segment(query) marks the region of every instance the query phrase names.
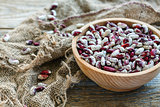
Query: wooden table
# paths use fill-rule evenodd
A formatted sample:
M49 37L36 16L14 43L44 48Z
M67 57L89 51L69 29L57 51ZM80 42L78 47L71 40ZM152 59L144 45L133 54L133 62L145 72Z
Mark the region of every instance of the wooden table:
M160 107L160 73L157 77L147 84L140 88L136 90L129 92L122 93L112 92L101 88L95 84L95 83L88 79L84 80L77 84L72 88L68 89L67 93L68 97L68 101L66 105L66 107ZM53 0L0 0L0 35L2 35L11 30L21 23L26 17L31 15L37 11L41 10L44 7L49 4L53 2Z

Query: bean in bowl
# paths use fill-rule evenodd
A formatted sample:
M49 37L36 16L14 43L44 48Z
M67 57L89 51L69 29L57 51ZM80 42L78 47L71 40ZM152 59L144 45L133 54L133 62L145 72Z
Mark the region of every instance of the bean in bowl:
M127 24L120 22L116 23L110 22L106 22L106 25L90 25L87 32L77 40L77 46L78 52L83 59L92 65L100 69L107 71L113 72L130 73L140 72L147 69L152 67L160 62L160 41L159 37L152 32L145 24L141 25L142 24L132 24L132 26L128 26ZM76 31L74 31L74 34L76 34ZM78 34L80 33L79 31Z

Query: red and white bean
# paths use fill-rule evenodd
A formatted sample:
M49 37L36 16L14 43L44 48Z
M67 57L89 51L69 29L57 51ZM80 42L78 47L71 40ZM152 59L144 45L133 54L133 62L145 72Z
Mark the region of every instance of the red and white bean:
M19 60L9 58L8 61L11 65L18 65L20 63Z
M136 24L132 24L132 26L131 27L124 23L120 22L116 24L111 22L107 22L106 26L94 25L90 25L88 30L85 35L80 37L77 42L77 46L80 56L92 65L98 68L106 71L115 72L129 73L138 72L145 70L153 66L159 62L160 62L160 41L159 37L151 32L146 25ZM75 36L81 33L83 31L76 30L71 33Z

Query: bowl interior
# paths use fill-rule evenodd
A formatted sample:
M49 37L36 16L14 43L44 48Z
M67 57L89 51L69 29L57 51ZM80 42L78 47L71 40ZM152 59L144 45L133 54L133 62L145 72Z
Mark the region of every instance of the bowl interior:
M75 37L74 38L72 42L72 50L75 58L82 63L87 67L89 67L89 68L97 71L98 72L109 75L120 76L134 76L141 75L152 72L153 71L157 69L158 69L158 68L160 65L160 63L159 63L156 65L146 70L140 72L132 73L117 73L109 72L108 70L108 72L97 68L91 65L87 62L81 58L77 50L76 43L77 45L77 39L81 36L85 34L88 29L89 25L97 25L95 24L101 25L105 25L107 21L113 22L116 23L121 22L125 23L130 26L135 23L138 24L143 24L147 25L149 29L153 31L153 33L157 35L159 38L160 36L160 31L154 27L148 24L147 23L132 19L122 18L107 18L109 19L105 19L97 20L93 22L87 24L83 27L81 28L82 32L81 34Z

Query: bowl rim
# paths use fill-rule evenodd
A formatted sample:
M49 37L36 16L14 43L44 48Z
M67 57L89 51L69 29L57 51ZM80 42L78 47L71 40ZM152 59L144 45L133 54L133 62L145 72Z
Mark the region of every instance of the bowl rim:
M93 66L81 58L78 52L76 47L77 45L76 46L77 42L77 39L81 36L82 36L83 33L87 31L83 31L86 29L92 24L93 25L108 21L117 21L121 22L125 21L125 22L127 21L133 23L143 24L147 25L148 28L155 32L158 37L160 37L160 31L154 27L144 22L138 20L126 18L108 18L104 19L96 20L85 25L81 28L82 32L81 34L73 38L72 43L72 50L75 58L79 61L80 61L80 63L86 66L92 70L94 70L94 71L108 75L115 76L130 77L134 76L138 76L150 73L158 69L160 65L160 63L159 63L152 67L146 70L140 72L130 73L123 73L111 72L103 70Z

